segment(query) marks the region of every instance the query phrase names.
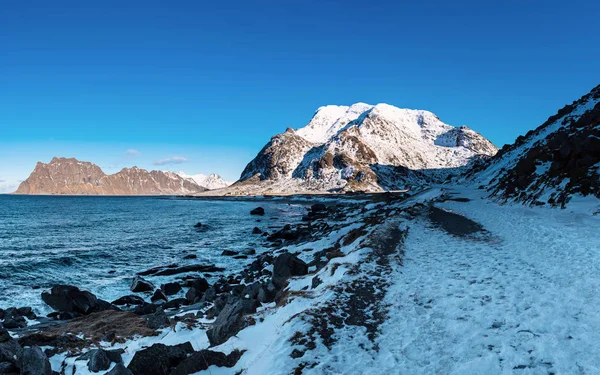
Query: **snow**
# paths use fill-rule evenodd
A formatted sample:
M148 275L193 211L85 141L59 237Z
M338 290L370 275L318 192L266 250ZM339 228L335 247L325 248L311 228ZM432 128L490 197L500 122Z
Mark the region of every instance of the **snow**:
M233 183L225 181L217 174L212 173L208 175L200 174L195 174L189 175L182 171L181 171L176 174L182 178L190 180L195 183L210 190L218 189L226 187Z

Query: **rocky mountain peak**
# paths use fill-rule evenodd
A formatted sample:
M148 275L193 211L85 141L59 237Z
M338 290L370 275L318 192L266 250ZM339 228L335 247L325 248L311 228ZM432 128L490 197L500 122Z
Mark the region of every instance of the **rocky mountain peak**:
M348 189L369 189L376 190L397 188L407 181L406 175L423 180L440 177L466 165L472 158L493 156L498 149L481 135L466 127L455 128L442 122L436 115L428 111L398 108L384 103L375 105L357 103L350 106L325 106L318 109L307 125L294 131L288 130L272 137L270 141L246 167L242 173L240 182L255 181L266 181L272 186L268 189L325 190ZM399 171L402 177L393 178L394 171Z
M168 195L191 194L207 190L193 182L182 178L174 174L170 175L160 171L147 171L138 167L126 168L112 175L105 174L100 167L89 162L83 162L73 158L63 158L55 157L48 163L38 162L33 172L17 189L16 194L82 195Z

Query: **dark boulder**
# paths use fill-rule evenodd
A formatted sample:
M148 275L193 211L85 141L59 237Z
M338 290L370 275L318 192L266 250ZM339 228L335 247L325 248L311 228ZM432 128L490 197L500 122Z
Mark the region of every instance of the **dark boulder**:
M222 254L220 255L225 256L233 256L238 255L238 252L230 250L223 250Z
M179 307L188 303L188 300L184 298L176 298L169 301L162 305L163 308L166 309L174 309L179 308Z
M265 214L265 212L264 208L260 207L254 208L256 209L251 210L250 214L253 215L261 215L261 216Z
M16 340L12 338L10 334L0 325L0 363L7 362L16 365L16 358L20 357L22 352L22 348Z
M19 359L19 366L21 375L51 375L53 374L51 366L49 361L47 357L40 347L36 346L24 348Z
M161 284L160 288L164 294L168 296L176 294L180 291L182 290L182 288L180 284L176 282L170 282L172 283Z
M168 300L167 296L163 293L161 289L157 289L154 293L152 297L151 296L151 301L156 304L160 304L165 302Z
M120 297L120 298L112 302L113 305L121 306L122 305L142 305L146 303L143 298L136 295L128 295L126 296Z
M0 374L5 375L19 375L20 371L19 370L16 366L15 364L8 362L0 362Z
M195 254L188 254L183 257L183 259L188 260L193 259L197 259L197 255Z
M137 315L147 315L152 314L156 312L158 308L158 305L151 303L146 303L143 305L138 305L132 310L131 311Z
M189 342L186 343L173 346L167 346L163 344L155 344L143 350L136 352L127 368L135 375L169 375L172 368L176 367L182 361L190 354L195 351Z
M247 325L245 320L244 315L256 312L257 304L256 300L240 299L229 301L218 315L212 327L206 332L211 346L220 345L236 334Z
M242 351L235 350L228 355L222 353L209 350L202 350L197 352L192 353L189 357L184 360L172 371L170 375L187 375L196 373L207 369L211 366L224 367L231 368L236 365L243 353Z
M252 231L252 234L262 234L263 232L260 228L256 227L254 227Z
M130 286L130 290L133 292L147 292L152 291L155 289L153 284L147 281L141 277L140 276L136 276L132 281Z
M68 285L56 285L49 291L44 291L42 294L42 300L56 311L70 313L76 313L86 315L95 312L106 310L106 304L100 303L96 296L90 292L80 290L77 287Z
M90 351L89 360L87 365L89 370L93 372L97 372L109 369L112 362L108 354L105 350L99 349Z
M171 324L170 323L168 316L167 316L162 308L158 308L155 313L152 314L147 317L147 324L148 328L153 329L158 329L167 327Z
M133 375L133 373L122 364L120 363L118 363L112 370L105 374L108 375Z
M327 211L327 207L325 204L321 203L316 203L312 205L311 204L310 211L315 213Z
M202 228L202 224L203 223L199 222L195 224L194 227L195 228Z
M274 285L280 288L284 285L285 281L291 277L296 276L302 276L308 274L308 267L306 263L290 253L283 253L276 258L274 263L272 281Z

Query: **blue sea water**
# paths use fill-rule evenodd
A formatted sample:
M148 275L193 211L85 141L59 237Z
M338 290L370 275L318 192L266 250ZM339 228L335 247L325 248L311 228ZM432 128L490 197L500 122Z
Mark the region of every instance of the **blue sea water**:
M249 260L237 260L220 255L224 249L237 250L254 249L258 252L265 251L264 238L250 233L255 225L265 230L298 221L305 209L302 205L279 202L257 202L222 200L203 200L154 197L84 197L62 196L20 196L0 195L0 308L30 306L42 314L50 311L40 298L41 291L55 284L70 284L92 291L100 298L110 301L129 293L129 283L135 273L152 267L176 263L180 265L203 263L209 263L226 268L225 274L240 271ZM258 206L264 206L266 213L264 217L250 216L249 211ZM157 286L179 276L147 278ZM184 260L184 255L196 254L198 259ZM199 221L206 227L200 231L193 227Z

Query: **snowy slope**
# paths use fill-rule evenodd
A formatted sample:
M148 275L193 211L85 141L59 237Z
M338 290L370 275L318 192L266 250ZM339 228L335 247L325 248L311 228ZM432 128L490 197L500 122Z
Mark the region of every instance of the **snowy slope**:
M220 189L228 186L232 184L231 182L228 182L222 179L220 175L212 173L208 175L201 174L197 174L189 175L182 171L181 171L176 174L185 179L190 179L197 184L210 190Z
M517 139L515 144L503 147L489 163L478 166L470 178L475 184L482 185L494 195L510 200L521 201L532 204L566 205L573 195L594 195L600 199L600 86L596 86L592 91L573 103L564 107L542 125Z
M295 131L289 128L285 133L274 136L271 140L247 166L242 173L240 182L261 183L265 186L283 188L290 190L367 190L400 189L415 182L444 178L457 173L474 158L493 156L498 149L481 135L464 126L458 128L445 124L430 111L403 109L386 104L369 105L364 103L357 103L351 106L327 106L319 108L311 120L306 126ZM406 174L412 174L408 180Z

